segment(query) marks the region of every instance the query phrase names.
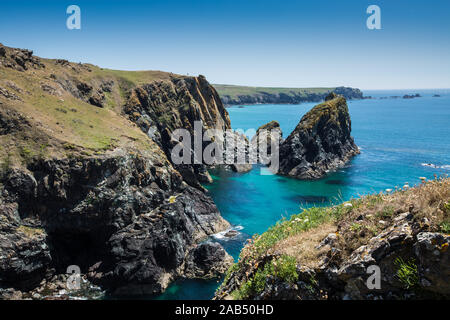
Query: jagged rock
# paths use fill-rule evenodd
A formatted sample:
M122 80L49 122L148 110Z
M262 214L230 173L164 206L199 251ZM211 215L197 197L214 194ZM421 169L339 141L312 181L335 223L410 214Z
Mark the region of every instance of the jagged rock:
M268 162L268 159L263 158L267 155L269 159L272 154L272 144L274 144L278 150L279 146L282 142L282 131L278 122L276 121L272 121L263 125L258 128L255 135L251 141L252 147L256 149L258 156L258 161L263 162ZM261 143L265 143L260 141L263 137L262 132L264 132L266 141L265 142L266 153L263 155L259 148ZM277 141L272 141L276 136L280 139Z
M75 82L76 87L79 91L82 97L83 96L87 96L92 92L93 88L92 86L87 83L77 80Z
M224 137L224 142L225 146L224 151L224 155L225 167L229 168L233 171L239 173L245 173L251 171L253 167L254 159L250 159L250 151L251 145L247 137L243 134L237 131L232 131L231 134ZM231 139L234 141L231 143L226 139Z
M89 96L88 102L93 105L99 107L103 108L103 100L105 99L105 95L100 91L97 91L97 92L90 97Z
M59 88L55 85L50 84L46 83L42 83L41 86L42 90L49 93L49 94L60 97L62 96L62 92L61 88Z
M31 174L18 170L12 171L4 184L8 194L4 206L11 209L2 212L13 212L20 231L26 217L38 217L39 232L29 231L34 237L24 237L17 233L2 234L2 252L14 252L17 256L17 266L12 270L8 269L9 259L4 259L5 274L9 275L7 279L0 279L0 283L19 284L18 279L26 277L24 270L36 276L36 281L43 279L50 263L61 270L72 264L87 268L101 260L102 262L95 272L94 281L118 293L157 293L163 291L171 279L180 276L176 269L183 263L186 254L194 244L209 235L230 227L221 217L212 200L204 193L184 184L178 173L169 167L157 167L159 155L130 157L119 152L104 158L57 160L33 163L30 167ZM172 194L177 194L175 201L167 201ZM50 257L47 242L52 249ZM30 261L32 267L28 267L25 261Z
M28 289L38 284L46 273L47 269L52 261L48 244L48 237L46 231L39 226L29 226L22 224L22 220L19 212L19 205L15 203L2 202L0 205L0 287L12 287L20 289Z
M252 164L232 164L231 166L232 170L238 173L245 173L251 171L253 167Z
M45 66L38 57L33 56L33 51L24 49L19 49L6 47L0 44L0 65L4 65L6 67L14 69L18 71L25 71L30 68L37 69L41 68L45 68Z
M172 78L168 81L158 81L144 85L133 90L125 107L125 111L133 122L137 123L142 130L147 134L151 128L156 128L158 132L154 140L165 152L170 160L172 148L179 142L172 140L171 135L174 130L181 128L189 130L192 138L194 134L194 121L201 121L203 133L207 128L214 128L224 131L230 128L229 116L216 91L207 81L203 75L198 77ZM209 180L203 173L207 170L204 164L185 165L173 164L189 184L202 190L200 183ZM191 163L195 163L191 154L192 159Z
M205 279L218 277L224 273L229 268L233 262L233 258L227 253L219 243L211 242L203 242L190 251L186 260L184 274L185 277L190 278L205 278Z
M321 177L328 172L343 166L353 156L359 153L359 149L355 144L350 134L351 130L351 123L347 105L345 99L332 93L325 102L316 106L303 116L298 125L285 141L281 144L279 152L280 156L280 163L279 174L285 175L300 179L316 179Z
M238 231L234 230L230 230L223 235L228 238L232 238L238 235L239 233Z
M14 93L9 91L5 88L0 87L0 95L6 98L7 99L12 100L16 100L21 101L22 99Z
M21 291L13 289L14 288L1 289L0 287L0 299L3 300L21 300L23 297L23 295Z
M437 293L446 294L450 293L450 285L449 281L450 277L450 254L448 249L450 241L450 236L442 234L430 232L422 232L417 235L417 241L413 246L415 254L419 262L420 268L419 272L423 277L421 284L426 289Z
M69 61L64 59L56 59L55 62L56 65L60 65L65 67L70 65Z

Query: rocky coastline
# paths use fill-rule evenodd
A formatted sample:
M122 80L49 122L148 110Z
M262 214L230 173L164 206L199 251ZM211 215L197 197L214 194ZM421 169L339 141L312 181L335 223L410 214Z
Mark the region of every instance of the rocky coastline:
M127 72L117 72L90 65L36 57L28 50L11 48L0 45L0 136L2 150L0 184L0 296L6 299L28 298L35 299L70 298L64 285L67 268L74 265L80 268L82 279L110 295L128 295L157 294L163 292L170 282L178 278L204 278L219 277L233 261L220 244L205 240L211 235L229 228L229 223L222 218L217 208L200 183L208 179L207 169L203 165L178 167L170 162L170 133L176 128L192 128L193 121L201 120L205 128L229 129L229 117L217 94L203 76L188 77L159 72L135 72L131 78Z

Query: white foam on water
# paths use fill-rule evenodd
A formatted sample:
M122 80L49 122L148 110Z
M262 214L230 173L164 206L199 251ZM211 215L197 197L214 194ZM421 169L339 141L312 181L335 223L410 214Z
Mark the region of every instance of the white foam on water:
M238 226L234 226L229 228L225 230L212 235L213 238L220 240L228 240L232 238L225 236L229 231L239 231L244 229L244 227L239 225Z
M422 166L430 167L438 169L441 169L450 170L450 165L438 165L430 163L421 163Z

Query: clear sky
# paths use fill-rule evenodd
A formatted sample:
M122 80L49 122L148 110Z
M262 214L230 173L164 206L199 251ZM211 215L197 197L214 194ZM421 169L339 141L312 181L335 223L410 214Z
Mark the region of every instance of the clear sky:
M0 2L0 42L9 46L33 49L38 56L93 63L106 68L133 70L161 70L190 75L204 74L211 83L219 83L258 86L309 87L342 85L370 89L450 88L450 0L395 0L385 1L345 0L284 1L276 0L222 0L84 1L5 1ZM66 7L76 3L81 9L81 30L67 30L66 25ZM381 9L381 30L370 30L366 27L367 7L376 3Z

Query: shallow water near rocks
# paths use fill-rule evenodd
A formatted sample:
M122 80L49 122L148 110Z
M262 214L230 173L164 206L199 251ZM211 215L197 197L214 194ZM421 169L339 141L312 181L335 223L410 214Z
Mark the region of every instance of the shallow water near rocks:
M400 91L364 91L365 96L382 97L401 96L418 92L423 97L412 99L381 99L348 101L352 124L352 135L362 151L347 166L317 181L301 181L275 175L260 175L260 171L265 169L255 165L251 172L244 174L233 173L227 170L215 170L211 172L214 182L210 185L206 186L222 214L239 232L238 236L230 239L220 234L211 239L222 243L227 251L237 260L240 251L246 240L256 233L261 233L283 217L288 217L292 214L301 212L302 208L342 202L356 196L402 187L406 182L411 186L420 183L419 176L431 179L436 175L450 174L450 90L402 90ZM302 116L317 103L306 103L299 105L270 105L236 106L228 108L233 129L255 129L272 120L278 120L285 138L294 129ZM151 298L162 299L211 299L221 281L181 280L172 284L164 294ZM431 97L438 93L442 97Z

